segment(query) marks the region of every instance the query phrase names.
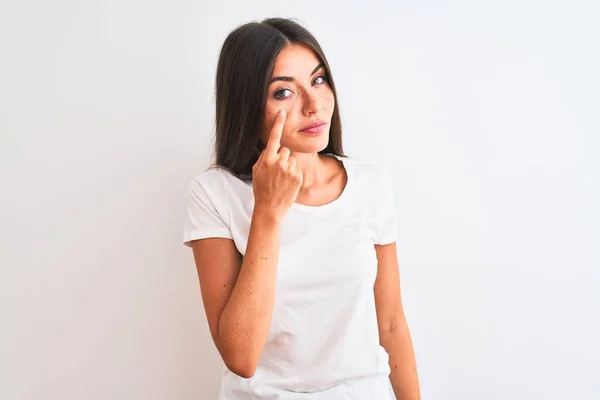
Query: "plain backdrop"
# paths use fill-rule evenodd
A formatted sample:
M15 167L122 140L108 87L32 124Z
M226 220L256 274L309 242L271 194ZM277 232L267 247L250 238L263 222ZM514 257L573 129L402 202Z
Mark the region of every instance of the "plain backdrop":
M599 133L599 6L590 1L421 1L417 2L227 1L213 3L186 0L38 1L2 1L0 16L0 400L216 400L222 364L209 335L191 252L181 244L188 182L208 165L214 126L214 78L218 52L227 33L242 23L273 16L297 18L316 35L329 59L337 85L348 155L383 162L393 174L398 216L398 248L404 304L413 337L424 400L591 400L600 398Z

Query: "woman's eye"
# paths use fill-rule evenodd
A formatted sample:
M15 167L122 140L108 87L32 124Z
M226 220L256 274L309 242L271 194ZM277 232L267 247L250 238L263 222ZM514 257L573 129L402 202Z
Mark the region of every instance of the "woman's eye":
M285 92L291 92L291 90L287 89L283 89L274 93L274 97L280 99L287 97L285 94Z
M285 93L288 92L293 93L292 90L288 89L283 89L276 91L274 94L274 98L279 99L284 99L288 97L289 97L289 95ZM313 84L321 84L326 82L326 77L322 75L317 77L313 80Z
M314 83L318 84L320 83L324 83L325 81L325 76L318 76L318 78L317 76L313 82ZM321 80L318 82L316 81Z

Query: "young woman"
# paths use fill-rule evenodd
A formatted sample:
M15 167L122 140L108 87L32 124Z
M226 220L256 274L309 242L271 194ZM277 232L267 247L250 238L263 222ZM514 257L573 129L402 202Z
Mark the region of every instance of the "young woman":
M389 173L380 163L357 160L342 154L342 129L333 78L325 55L312 34L291 19L271 18L258 23L248 23L232 31L224 42L217 67L215 165L191 180L183 243L192 248L199 277L202 298L212 338L226 366L223 372L219 400L281 399L335 400L339 399L414 400L420 398L414 352L401 301L396 246L396 220L392 183Z

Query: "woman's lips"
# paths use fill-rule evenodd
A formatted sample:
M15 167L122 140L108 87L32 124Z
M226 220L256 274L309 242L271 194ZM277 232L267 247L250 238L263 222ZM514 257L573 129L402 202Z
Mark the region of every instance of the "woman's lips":
M309 128L301 130L301 132L308 133L316 134L320 133L325 129L327 124L325 123L323 123L323 124Z

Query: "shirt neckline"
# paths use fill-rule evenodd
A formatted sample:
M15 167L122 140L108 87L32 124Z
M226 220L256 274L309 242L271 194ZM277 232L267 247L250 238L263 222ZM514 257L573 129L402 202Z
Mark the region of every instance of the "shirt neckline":
M331 153L327 153L322 155L331 156L341 161L342 165L345 170L347 178L346 183L341 193L337 198L330 202L322 205L314 206L306 205L294 202L290 208L292 210L307 212L320 212L328 210L333 207L334 207L343 200L346 196L352 181L351 168L349 168L346 157L342 157Z
M344 157L331 153L323 153L323 155L333 157L341 161L342 165L345 170L347 178L345 187L341 193L337 198L330 202L322 205L314 206L306 205L295 202L291 205L290 210L294 210L304 212L322 212L327 211L335 206L339 203L343 201L349 191L353 177L351 167L348 162L348 158ZM252 189L253 184L252 180L245 182L248 187Z

